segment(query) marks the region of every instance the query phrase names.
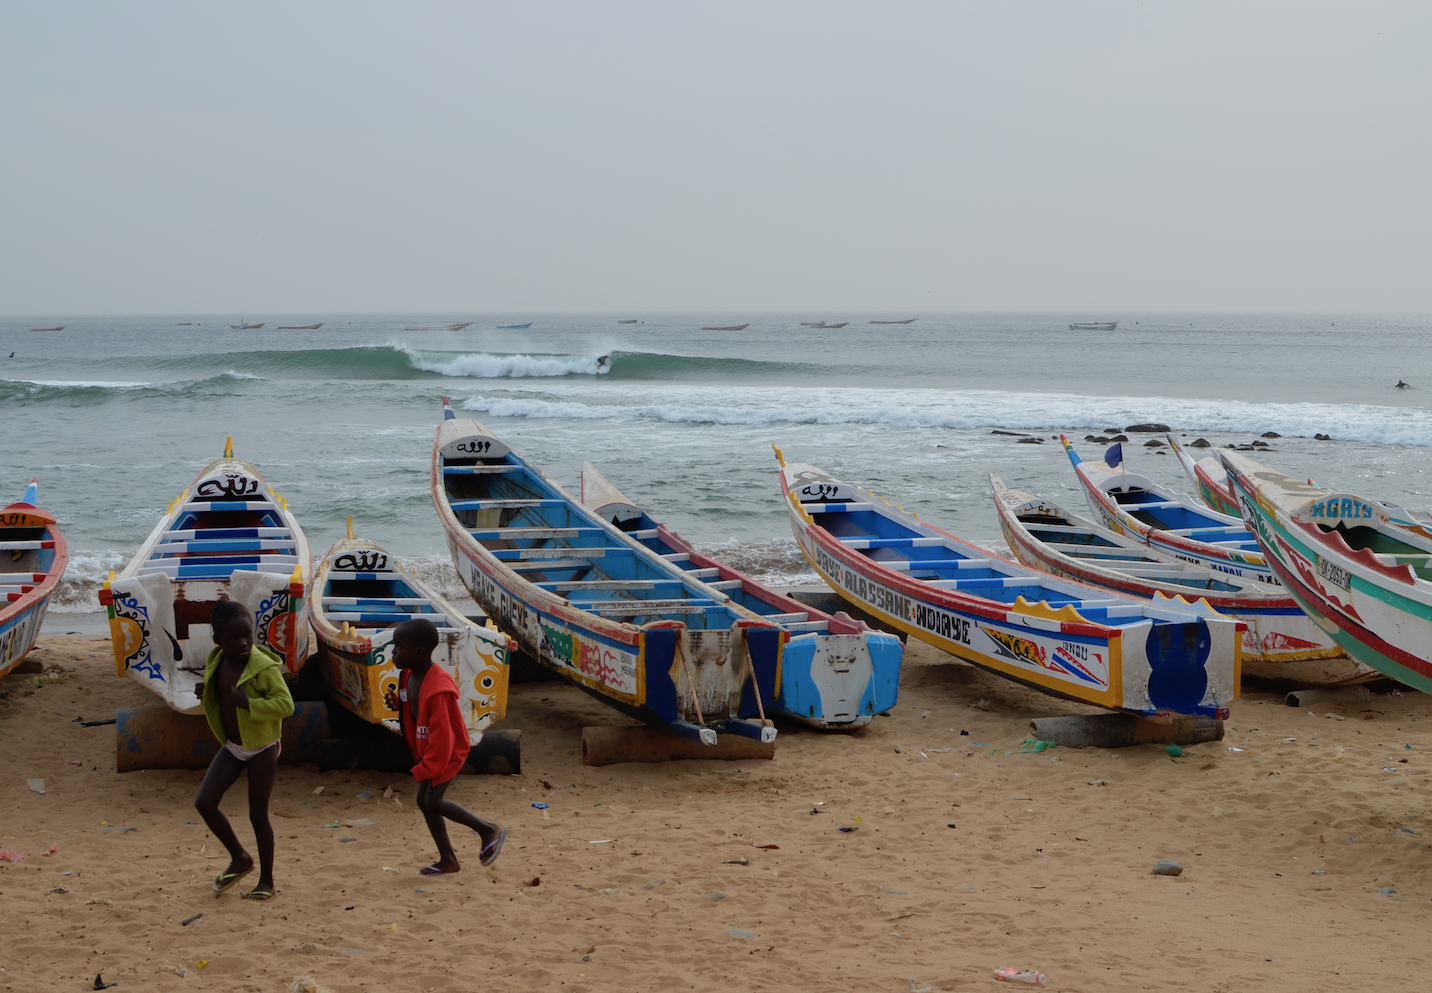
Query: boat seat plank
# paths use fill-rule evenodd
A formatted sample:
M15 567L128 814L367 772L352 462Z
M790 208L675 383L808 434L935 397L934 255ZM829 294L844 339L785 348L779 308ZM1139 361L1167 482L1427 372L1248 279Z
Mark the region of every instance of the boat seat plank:
M660 556L664 559L675 564L685 563L690 561L690 553L669 553Z
M473 538L480 541L489 540L518 539L542 539L571 538L605 533L602 528L588 527L554 528L534 527L511 527L509 528L492 528L476 529L469 532Z
M214 539L259 538L293 538L292 530L286 527L239 527L235 528L207 528L165 531L161 538L161 542Z
M873 503L865 502L853 503L801 504L802 508L811 515L826 513L851 513L859 511L871 511L876 509Z
M552 591L587 590L648 590L660 587L672 587L681 588L682 584L678 579L669 580L601 580L541 582L533 584Z
M323 596L320 603L324 606L360 606L381 605L410 606L433 605L430 598L376 598L329 596Z
M915 572L945 569L968 569L991 568L991 559L959 559L902 560L880 561L880 565L893 571L908 572Z
M494 549L490 551L499 561L511 561L568 558L600 558L632 553L630 549L601 547L593 548L553 547L540 548Z
M497 509L552 508L563 508L568 506L564 501L553 499L459 499L448 501L453 511L472 510Z
M265 539L202 539L190 541L162 541L155 546L154 555L165 555L222 552L264 551L296 548L297 544L296 539Z
M549 572L574 570L579 571L593 569L593 564L590 560L557 559L553 560L539 560L524 562L515 562L508 567L515 572Z
M722 609L709 600L694 599L690 600L638 600L574 602L571 604L591 613L639 616L680 613L702 613L717 609Z
M776 614L762 615L762 619L768 621L779 624L784 625L791 623L803 623L809 620L809 613L805 612L791 612L789 613L780 613Z
M189 502L178 509L182 512L250 511L261 510L281 510L277 504L268 500L246 501L216 501Z
M260 563L277 565L287 563L290 569L298 564L298 557L294 555L275 554L227 555L197 556L191 559L181 557L165 558L152 558L141 564L141 570L155 566L182 565L201 565L206 567L220 565L239 565Z
M825 633L828 629L828 623L824 620L812 621L792 623L783 625L785 629L793 633L805 634L808 633Z
M1037 581L1025 576L1008 576L1000 577L928 580L929 585L947 589L963 590L985 588L1002 588L1027 586L1037 589L1046 589ZM1048 599L1047 595L1040 599Z
M744 583L740 580L724 580L705 584L712 588L723 591L741 588Z
M421 614L398 612L323 612L323 618L331 622L340 622L359 623L363 622L376 623L387 623L422 616ZM435 625L441 629L443 625Z
M503 465L448 466L444 466L443 475L477 475L510 473L521 471L522 466L501 464Z
M687 575L701 579L705 579L720 576L721 569L712 567L710 568L701 568L686 571Z
M171 579L186 580L199 580L228 581L233 571L262 572L288 576L292 571L292 566L281 565L276 568L256 568L255 565L268 565L269 563L247 563L231 565L199 565L189 566L179 565L177 560L172 560L168 563L149 563L138 571L138 575L167 574Z
M935 547L944 545L947 540L941 537L864 538L856 537L840 537L839 540L848 547L855 549L901 548L920 547Z
M18 541L0 542L0 551L15 551L53 549L56 543L52 540L30 540L26 541Z
M639 540L657 538L659 531L655 528L649 528L628 532L624 532L629 536Z

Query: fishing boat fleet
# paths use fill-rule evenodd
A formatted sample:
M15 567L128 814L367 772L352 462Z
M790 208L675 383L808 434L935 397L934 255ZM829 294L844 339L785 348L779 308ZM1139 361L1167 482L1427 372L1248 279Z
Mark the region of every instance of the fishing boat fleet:
M774 449L780 495L801 553L846 609L821 610L702 552L587 463L574 496L484 425L458 415L445 399L430 455L430 495L455 568L478 611L449 602L379 542L352 529L317 560L285 498L226 442L224 452L176 496L133 558L102 584L116 673L140 682L177 713L200 713L199 684L213 642L207 619L220 599L240 601L254 617L255 640L297 673L313 658L334 702L370 723L398 732L393 636L402 621L425 617L440 633L435 659L453 677L474 743L506 712L511 663L519 651L625 715L690 741L713 745L729 735L773 744L782 720L828 729L856 729L896 706L905 638L915 637L986 670L1050 695L1145 718L1224 718L1244 676L1331 687L1389 677L1432 693L1432 518L1361 494L1324 490L1227 449L1197 460L1168 436L1198 500L1128 468L1119 445L1088 459L1060 436L1088 513L988 480L1010 558L956 537L873 491ZM0 511L0 675L29 652L66 564L66 545L33 480L22 500Z

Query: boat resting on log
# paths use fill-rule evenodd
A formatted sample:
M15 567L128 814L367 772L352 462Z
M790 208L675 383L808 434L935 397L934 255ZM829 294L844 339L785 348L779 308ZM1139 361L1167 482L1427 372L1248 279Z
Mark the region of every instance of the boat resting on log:
M1055 503L1006 487L996 474L990 476L995 505L1007 544L1021 563L1046 573L1148 600L1158 594L1201 598L1214 608L1247 624L1242 637L1242 675L1324 686L1352 684L1378 678L1378 672L1353 660L1305 614L1296 601L1282 587L1232 576L1178 558L1106 528Z
M397 704L399 672L393 662L393 635L398 623L424 617L438 628L439 643L431 658L453 678L472 746L477 744L486 728L506 714L510 652L518 645L497 629L469 619L375 542L354 538L350 516L347 537L332 546L322 560L314 581L314 605L310 616L322 675L336 701L363 719L401 734Z
M49 601L64 574L68 560L67 546L52 514L38 507L38 482L33 477L21 501L0 509L0 551L9 553L0 558L0 676L4 676L23 660L33 646L42 626Z
M679 736L714 746L720 734L734 734L771 743L777 730L765 715L764 701L774 699L785 633L780 626L738 605L726 594L706 586L654 552L630 543L616 528L587 509L475 420L457 418L447 400L432 451L432 497L460 578L478 604L536 660L619 711Z
M776 591L733 568L698 552L687 540L654 519L609 483L589 462L581 470L581 498L585 507L621 531L629 541L639 543L750 611L780 625L787 633L775 695L766 710L821 728L849 728L862 726L896 705L903 647L898 636L875 631L841 611L832 616Z
M1154 482L1148 476L1108 466L1107 462L1082 459L1066 436L1060 437L1096 520L1116 533L1127 535L1179 559L1201 565L1230 576L1273 584L1277 583L1255 539L1241 518L1235 518L1195 505L1192 499Z
M1388 676L1428 693L1432 691L1432 541L1397 525L1380 502L1354 493L1323 489L1284 474L1235 452L1220 451L1220 457L1243 511L1278 578L1308 614L1354 658Z
M118 575L111 573L98 595L108 614L116 673L138 680L178 713L201 714L201 700L195 693L214 643L208 618L219 599L233 599L246 605L254 625L254 642L281 657L289 673L297 673L307 661L310 635L305 579L312 576L308 541L281 495L261 477L253 465L233 456L232 440L226 440L224 457L209 464L170 505L138 552Z
M950 535L863 488L850 485L809 464L787 463L777 448L782 488L794 534L807 560L837 594L883 622L987 670L1049 694L1144 717L1199 716L1224 719L1229 701L1239 695L1242 624L1205 603L1157 594L1150 600L1138 600L1043 574Z

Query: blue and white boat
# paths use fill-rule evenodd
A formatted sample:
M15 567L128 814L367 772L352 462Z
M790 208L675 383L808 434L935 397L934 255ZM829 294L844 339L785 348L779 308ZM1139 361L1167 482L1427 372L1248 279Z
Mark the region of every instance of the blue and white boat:
M765 714L765 702L774 700L786 633L779 625L740 606L725 592L712 589L649 549L635 544L544 476L476 420L456 417L447 400L432 451L430 491L460 578L480 607L533 658L619 711L685 738L715 745L719 734L734 734L771 743L777 730Z
M689 542L633 504L588 462L582 469L581 495L584 505L623 533L629 541L642 545L750 611L780 625L788 634L782 656L776 695L766 710L822 728L853 728L869 723L873 716L892 709L897 703L903 645L897 636L876 631L842 611L830 615L776 591L733 568L698 552Z
M26 657L39 634L50 598L60 582L67 567L67 546L53 515L38 507L38 481L32 478L22 500L0 510L0 552L8 553L0 557L0 676L4 676Z
M1000 557L938 529L870 491L844 482L810 464L787 464L777 448L782 488L794 533L808 561L838 595L886 623L980 667L1049 694L1146 717L1226 717L1228 702L1239 695L1242 623L1199 601L1155 593L1150 600L1138 600L1048 575Z

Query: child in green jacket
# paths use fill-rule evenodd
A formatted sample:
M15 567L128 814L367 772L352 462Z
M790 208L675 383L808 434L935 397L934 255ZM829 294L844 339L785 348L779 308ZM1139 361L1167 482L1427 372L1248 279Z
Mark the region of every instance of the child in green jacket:
M214 880L213 891L221 894L251 872L255 861L240 844L219 803L226 792L246 770L248 774L249 814L259 852L260 874L257 886L244 897L255 900L270 900L276 893L273 876L274 835L267 811L281 748L282 719L292 714L295 706L283 677L283 668L277 656L254 643L253 625L247 607L233 600L221 600L210 615L215 646L208 657L201 692L202 705L211 728L223 746L213 760L200 787L195 806L217 840L231 853L231 864Z

